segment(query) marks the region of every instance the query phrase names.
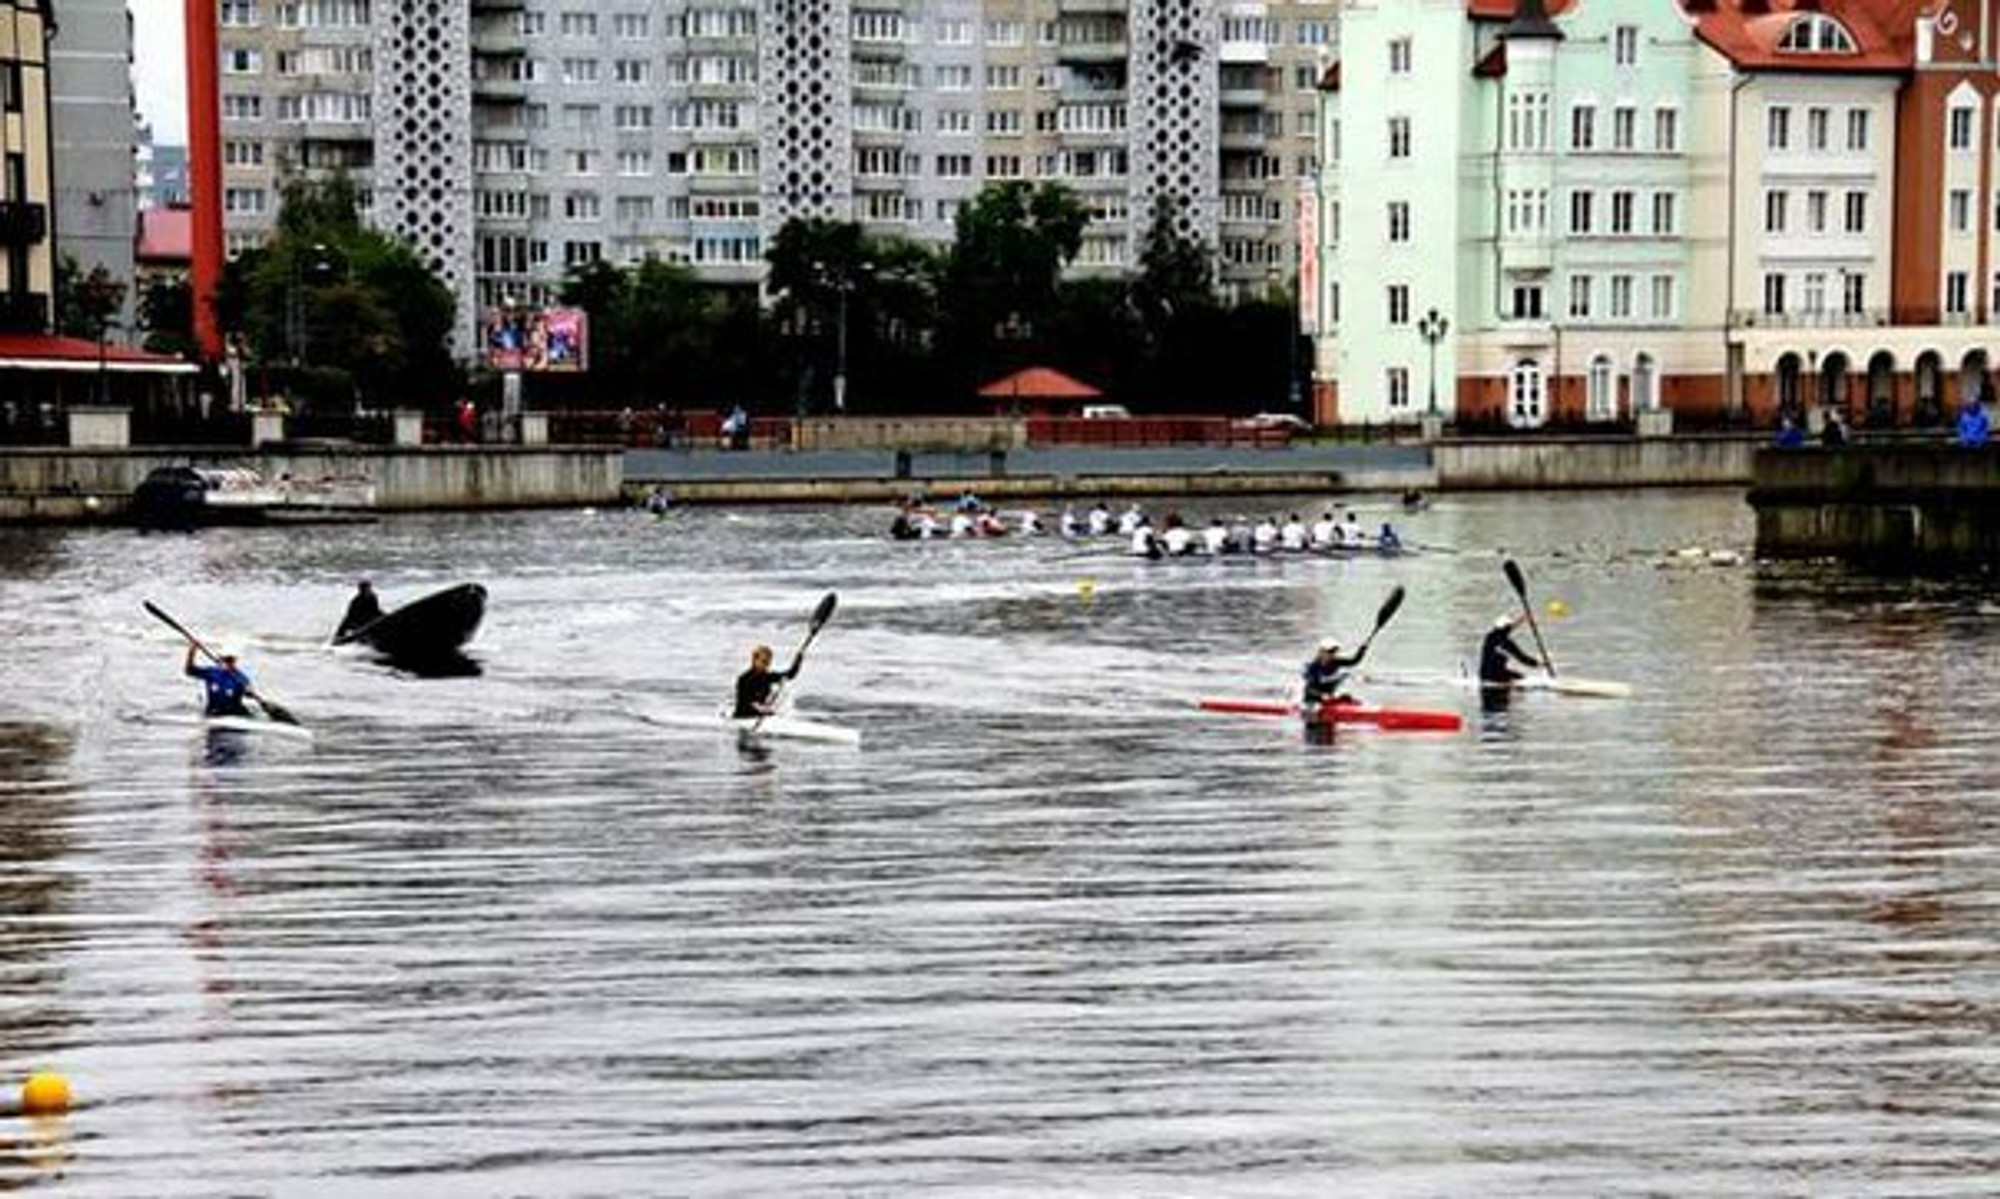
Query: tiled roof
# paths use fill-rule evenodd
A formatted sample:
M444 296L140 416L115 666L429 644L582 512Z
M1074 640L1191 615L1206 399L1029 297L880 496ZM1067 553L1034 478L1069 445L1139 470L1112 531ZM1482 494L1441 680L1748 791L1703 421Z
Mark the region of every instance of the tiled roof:
M1912 66L1914 15L1896 0L1682 0L1683 9L1694 22L1696 35L1739 68L1841 73L1901 71ZM1856 46L1853 53L1780 49L1779 44L1795 22L1814 14L1826 16L1845 28Z

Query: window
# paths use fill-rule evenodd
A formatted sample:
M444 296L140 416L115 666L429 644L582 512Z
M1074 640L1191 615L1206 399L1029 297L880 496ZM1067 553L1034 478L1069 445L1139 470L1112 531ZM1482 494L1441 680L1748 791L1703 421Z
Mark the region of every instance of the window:
M222 119L226 121L247 121L261 119L262 112L261 95L223 94L222 99Z
M1767 150L1785 150L1789 148L1790 136L1790 109L1781 105L1767 109Z
M1867 109L1854 108L1847 111L1847 149L1851 152L1864 152L1868 149L1869 135L1869 113Z
M230 187L224 189L224 212L233 215L257 215L266 211L267 193L261 188Z
M626 177L644 177L652 174L652 155L650 149L620 150L617 156L617 174Z
M234 48L223 51L221 69L223 74L250 75L261 73L261 55L258 50L247 48Z
M995 19L987 21L985 31L987 44L995 46L1018 46L1024 44L1024 28L1021 21L1010 19Z
M1622 25L1615 28L1613 37L1614 61L1617 66L1632 66L1637 64L1639 43L1639 30L1636 26Z
M968 110L939 110L937 114L937 131L940 135L951 136L970 136L973 132L973 114Z
M597 15L591 12L577 11L567 11L560 14L559 21L559 30L561 35L567 37L595 37L598 29Z
M1613 150L1629 152L1636 149L1636 109L1622 105L1613 109L1612 146Z
M1827 232L1828 195L1825 191L1814 189L1806 192L1806 230L1810 233L1818 234Z
M1788 193L1781 191L1771 191L1766 194L1766 232L1771 233L1781 233L1786 232L1788 200Z
M1968 312L1969 275L1965 270L1955 270L1947 272L1945 279L1945 290L1944 309L1947 315L1962 316Z
M989 109L985 115L985 129L987 134L1017 136L1022 133L1022 112L1017 109Z
M258 167L263 165L265 160L263 142L228 139L224 141L224 165L234 167Z
M1410 208L1407 202L1395 201L1388 204L1388 239L1391 243L1398 244L1408 243L1410 239Z
M595 83L598 78L598 63L595 59L572 57L561 60L561 81L565 84L584 84Z
M1587 320L1591 317L1594 286L1594 276L1580 274L1569 277L1568 314L1572 320Z
M1592 224L1594 193L1589 191L1574 191L1570 197L1570 232L1575 235L1587 235L1593 233Z
M1678 110L1671 107L1659 107L1654 112L1654 150L1663 153L1673 153L1678 151Z
M941 45L971 45L973 41L973 24L971 20L962 18L941 18L937 23L937 43Z
M652 78L651 62L643 59L619 59L614 62L613 82L620 85L637 86L649 84Z
M1971 193L1969 189L1955 188L1948 193L1948 222L1951 233L1964 234L1971 231Z
M1388 74L1396 76L1408 75L1412 68L1412 39L1407 36L1391 40L1388 44Z
M1634 233L1634 193L1626 190L1618 190L1611 193L1611 227L1610 232L1614 235L1630 235Z
M564 195L563 202L563 218L570 220L598 220L601 215L601 199L596 193L586 192L571 192Z
M222 27L231 28L254 27L259 23L257 4L252 0L222 0L219 10L219 22Z
M1402 284L1392 284L1387 287L1387 323L1391 326L1403 326L1409 324L1410 314L1410 295L1409 286Z
M1845 195L1845 231L1850 234L1860 234L1866 232L1867 192L1851 191Z
M1512 319L1538 321L1544 318L1543 286L1538 283L1516 283L1511 290L1511 300L1510 315Z
M1521 360L1514 365L1509 375L1509 404L1510 420L1517 425L1538 425L1542 422L1545 397L1545 379L1539 363L1533 360Z
M621 104L614 107L614 127L621 131L632 132L650 130L653 126L654 111L650 105Z
M1594 148L1596 108L1592 105L1579 104L1572 107L1571 149L1576 150L1589 150Z
M969 154L950 154L936 156L936 175L941 178L970 178L973 174L973 156Z
M1392 159L1408 159L1411 151L1411 125L1410 118L1402 116L1388 118L1388 157Z
M1609 280L1609 316L1613 319L1630 319L1633 315L1633 277L1625 274L1613 274Z
M1782 34L1777 44L1778 49L1797 53L1816 54L1850 54L1856 52L1855 44L1850 34L1839 22L1823 14L1814 13L1796 17Z
M1823 107L1809 107L1806 113L1807 148L1814 151L1824 151L1828 149L1830 137L1830 111Z
M1021 67L1017 65L1001 65L989 64L985 70L986 87L990 90L1020 90L1022 85Z
M1764 275L1763 300L1763 310L1767 315L1782 315L1785 311L1785 275L1773 272Z
M612 20L613 36L621 40L644 40L650 36L649 18L647 14L622 13L613 15Z
M1652 197L1652 222L1651 231L1654 235L1669 236L1676 234L1677 218L1677 194L1670 192L1656 192Z
M1861 274L1843 272L1843 311L1849 314L1857 314L1864 311L1866 276Z
M1954 107L1949 112L1947 141L1949 149L1953 151L1969 151L1974 143L1972 133L1974 110L1969 107Z
M1385 373L1385 390L1387 407L1392 411L1405 411L1410 408L1411 400L1410 371L1406 367L1388 367Z
M1802 279L1801 298L1801 311L1810 314L1825 312L1826 302L1826 278L1823 272L1806 272Z
M937 89L941 91L963 91L970 90L972 85L972 67L968 65L942 65L937 68L935 77Z

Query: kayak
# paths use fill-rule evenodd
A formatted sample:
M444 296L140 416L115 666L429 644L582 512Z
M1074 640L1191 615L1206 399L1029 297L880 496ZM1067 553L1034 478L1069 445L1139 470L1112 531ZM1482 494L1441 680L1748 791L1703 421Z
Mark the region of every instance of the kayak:
M1540 691L1564 696L1603 698L1629 698L1635 689L1628 683L1535 672L1524 676L1513 685L1513 689L1523 691ZM1371 673L1362 676L1366 682L1395 686L1448 686L1471 690L1484 688L1484 684L1469 674Z
M760 719L724 718L743 741L756 741L772 739L809 741L858 747L862 737L858 730L826 722L781 713Z
M283 722L260 716L236 715L232 716L203 716L202 726L209 731L236 734L274 735L291 739L310 742L315 738L313 732L303 725Z
M763 719L735 719L724 709L721 713L639 712L631 714L638 720L658 727L702 731L712 731L720 728L736 736L740 741L795 740L852 746L859 746L862 737L858 730L828 722L813 720L783 712Z
M453 657L473 635L482 621L487 598L486 588L476 583L464 583L433 593L388 612L336 639L335 644L362 643L391 659L421 661Z
M1266 701L1207 698L1198 701L1202 710L1220 713L1257 716L1302 718L1321 725L1360 725L1376 727L1385 731L1457 731L1463 727L1463 719L1457 712L1344 703L1325 703L1308 712L1296 704Z

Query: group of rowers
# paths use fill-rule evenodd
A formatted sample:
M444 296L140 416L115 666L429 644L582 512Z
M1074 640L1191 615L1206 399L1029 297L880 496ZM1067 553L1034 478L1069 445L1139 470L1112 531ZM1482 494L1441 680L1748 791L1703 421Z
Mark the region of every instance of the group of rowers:
M1057 521L1057 532L1066 539L1118 537L1128 540L1131 555L1152 558L1209 555L1325 552L1344 550L1399 551L1404 545L1392 524L1386 521L1371 534L1349 508L1338 520L1330 509L1309 526L1296 512L1281 519L1267 515L1253 522L1241 518L1229 523L1218 517L1200 530L1190 527L1176 511L1168 510L1157 529L1150 515L1136 502L1116 517L1102 500L1082 514L1066 506ZM948 519L914 499L902 503L889 531L895 540L991 537L1009 534L1040 535L1049 530L1034 510L1019 511L1011 528L1004 517L968 492L961 495Z

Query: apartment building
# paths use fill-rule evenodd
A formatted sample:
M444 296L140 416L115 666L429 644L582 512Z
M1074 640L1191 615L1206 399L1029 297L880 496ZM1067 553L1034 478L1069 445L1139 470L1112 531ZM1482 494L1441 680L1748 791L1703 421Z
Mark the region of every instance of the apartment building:
M52 220L59 255L73 258L84 276L101 267L113 278L128 284L118 322L130 330L136 297L132 288L137 211L135 160L136 105L131 77L132 27L125 0L66 0L61 9L59 33L49 47L52 131L56 170Z
M1169 201L1184 229L1217 249L1222 286L1241 295L1292 287L1300 182L1317 174L1317 77L1334 45L1332 0L783 0L404 0L219 0L226 239L236 251L269 235L283 179L293 172L347 171L356 181L377 225L409 237L431 255L472 314L499 304L546 302L568 269L601 260L623 265L651 256L687 263L709 279L748 283L762 279L764 244L792 216L825 216L936 243L949 241L958 209L990 180L1062 181L1093 211L1077 271L1130 271L1157 203Z
M54 29L51 0L5 0L0 3L0 332L45 333L50 325L55 266L50 220L53 195L48 47Z
M1681 8L1633 0L1470 0L1458 5L1382 0L1344 10L1338 62L1323 82L1325 170L1315 190L1320 220L1307 275L1315 279L1317 404L1323 421L1418 421L1436 406L1439 416L1527 428L1551 422L1646 421L1648 413L1751 417L1839 408L1860 425L1937 419L1963 398L1991 396L1989 346L2000 301L2000 187L1993 183L2000 138L1994 19L1949 2L1915 14L1881 0L1684 0Z

